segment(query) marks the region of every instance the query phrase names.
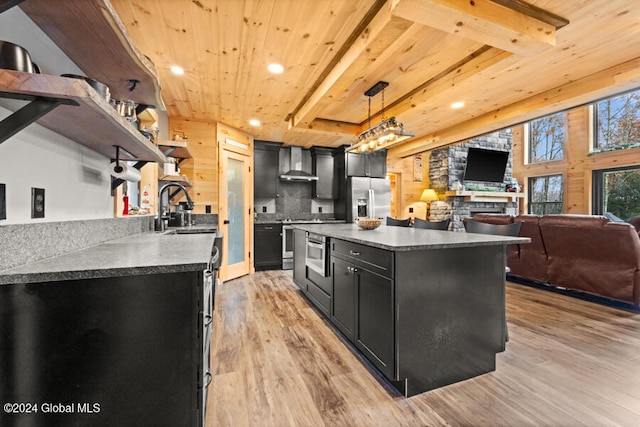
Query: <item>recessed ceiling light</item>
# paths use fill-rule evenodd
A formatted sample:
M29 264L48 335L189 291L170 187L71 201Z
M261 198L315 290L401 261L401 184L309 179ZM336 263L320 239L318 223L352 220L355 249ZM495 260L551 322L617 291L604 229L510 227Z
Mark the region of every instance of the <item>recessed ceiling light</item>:
M268 69L271 73L278 74L282 73L284 71L284 67L280 64L273 63L268 65Z
M249 124L254 127L260 126L261 122L259 120L255 119L251 119L250 121L249 119Z
M464 107L465 103L461 101L457 102L452 103L450 107L453 109L458 109Z
M184 74L184 70L182 67L176 66L175 65L171 67L171 71L175 74L178 75L182 75Z

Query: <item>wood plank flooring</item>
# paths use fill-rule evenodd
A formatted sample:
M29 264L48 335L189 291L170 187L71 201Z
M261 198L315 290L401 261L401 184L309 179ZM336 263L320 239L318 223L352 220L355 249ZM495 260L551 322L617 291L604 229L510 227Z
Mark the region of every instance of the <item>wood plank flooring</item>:
M262 427L314 426L640 426L640 315L517 284L507 283L507 315L510 337L506 352L498 354L496 371L465 381L405 399L388 387L334 331L298 290L292 280L290 271L266 271L227 282L217 288L212 349L213 378L210 389L206 426Z

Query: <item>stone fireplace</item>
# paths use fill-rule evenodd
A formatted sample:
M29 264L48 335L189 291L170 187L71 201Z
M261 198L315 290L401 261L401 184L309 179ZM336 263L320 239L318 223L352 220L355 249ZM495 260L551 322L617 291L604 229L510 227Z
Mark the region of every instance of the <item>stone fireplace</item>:
M505 173L505 183L495 183L483 182L463 183L463 178L468 148L473 147L506 151L512 152L512 134L511 129L505 129L494 133L474 138L465 142L432 150L430 154L429 167L430 186L440 194L446 194L446 199L431 204L431 220L436 221L451 217L452 231L464 231L463 219L477 213L495 213L518 214L518 198L504 195L503 191L506 183L512 178L512 155L510 155ZM472 185L478 192L458 191L458 183L468 186Z

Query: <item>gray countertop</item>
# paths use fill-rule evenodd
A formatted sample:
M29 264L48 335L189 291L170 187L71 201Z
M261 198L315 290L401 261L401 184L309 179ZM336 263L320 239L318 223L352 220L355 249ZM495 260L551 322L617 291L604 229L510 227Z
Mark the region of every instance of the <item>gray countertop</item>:
M295 228L335 238L392 251L405 251L439 249L463 247L501 245L530 242L530 238L500 236L459 232L418 229L410 227L402 227L382 225L374 230L362 230L355 224L293 224Z
M216 233L182 234L166 234L158 232L146 232L110 241L81 250L0 271L0 285L111 277L204 270L210 259Z

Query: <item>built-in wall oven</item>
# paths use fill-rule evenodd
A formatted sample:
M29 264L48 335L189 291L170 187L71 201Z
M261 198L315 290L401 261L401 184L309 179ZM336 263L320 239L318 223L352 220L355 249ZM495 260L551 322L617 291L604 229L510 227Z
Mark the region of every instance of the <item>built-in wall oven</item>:
M327 277L329 265L328 260L328 242L325 236L316 234L308 231L306 238L306 251L305 264L308 269L323 277Z

